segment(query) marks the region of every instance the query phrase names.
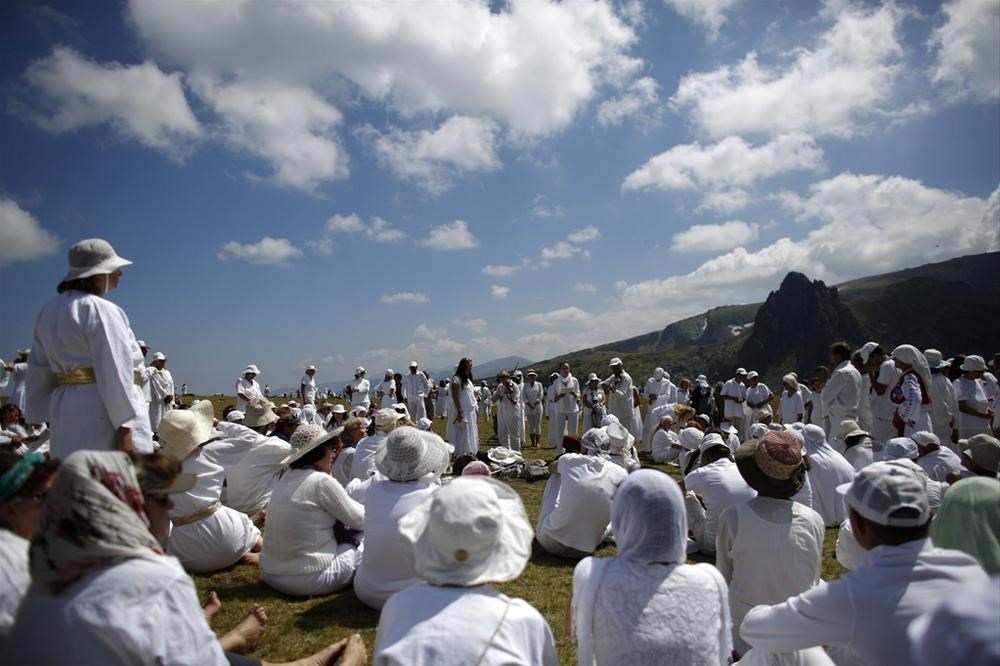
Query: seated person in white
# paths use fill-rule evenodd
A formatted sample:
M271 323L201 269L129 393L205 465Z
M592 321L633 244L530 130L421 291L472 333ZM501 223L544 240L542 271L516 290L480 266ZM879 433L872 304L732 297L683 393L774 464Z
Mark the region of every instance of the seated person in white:
M343 487L330 475L334 454L334 435L326 433L322 426L307 423L297 429L291 439L292 451L284 462L289 468L274 487L267 515L267 535L260 558L261 578L271 587L285 594L307 596L325 594L344 588L350 583L362 558L362 546L359 531L364 529L365 508L349 497Z
M629 472L639 469L641 465L638 454L634 446L635 438L621 423L612 423L604 428L610 440L609 455L610 460Z
M226 468L226 486L223 501L225 505L254 517L267 507L272 489L283 469L283 464L292 449L288 442L280 438L265 436L270 425L278 420L271 403L263 398L256 398L248 403L242 424L220 421L216 427L229 441L238 440L245 442L249 447L236 463Z
M437 666L441 664L478 664L482 666L518 664L553 666L558 663L553 636L543 616L524 600L509 598L487 584L491 582L507 582L518 578L531 556L532 530L519 495L500 481L482 476L463 476L440 489L399 521L398 532L404 553L421 581L393 595L383 607L378 626L374 662L377 666Z
M802 432L809 465L809 477L812 494L812 508L820 514L826 526L832 527L839 526L846 517L845 509L840 497L836 494L836 487L852 480L856 472L853 466L840 454L835 451L826 440L824 429L816 424L805 425Z
M843 420L839 426L837 441L830 444L838 451L838 446L842 448L842 454L856 472L874 461L874 454L873 443L869 433L863 430L855 420Z
M166 413L161 421L159 435L163 452L182 462L184 472L196 474L197 482L193 488L174 497L170 515L173 526L167 550L191 572L207 573L226 568L238 562L256 564L261 546L261 533L246 514L222 505L220 501L225 477L225 465L233 450L213 428L213 407L211 401L196 401L188 410L172 410Z
M366 482L369 486L364 490L365 515L365 555L354 579L354 590L357 597L369 607L380 609L392 594L419 581L411 562L400 549L398 529L399 520L438 489L438 479L447 467L450 455L449 447L438 435L407 426L393 430L377 454L375 462L379 475Z
M389 434L405 416L390 408L377 410L375 417L375 432L370 436L364 438L357 445L352 463L351 478L363 481L375 472L375 456Z
M726 585L718 571L709 564L686 565L687 524L682 494L675 481L658 470L638 470L621 483L613 502L613 517L617 546L615 558L585 558L577 564L573 578L571 622L578 649L579 665L642 665L725 666L731 653L731 634Z
M678 434L673 429L673 416L669 414L661 416L652 437L652 458L655 463L663 464L675 462L680 454L684 449L680 442Z
M192 475L178 475L181 464L162 455L143 456L134 464L126 453L83 450L67 457L49 494L32 546L31 586L18 611L16 622L0 662L6 664L72 664L82 666L129 666L137 664L187 664L203 666L226 666L235 657L223 651L245 642L233 631L218 640L206 621L206 611L199 606L195 586L176 559L162 553L170 528L168 515L172 494L195 483ZM364 646L355 638L332 645L311 657L323 664L337 659L356 666L364 663ZM267 619L263 609L255 607L257 622L255 633L259 636ZM239 663L262 664L257 659L241 658Z
M346 489L353 478L352 473L353 463L356 453L356 445L366 437L366 424L364 419L357 417L351 417L345 421L344 425L333 429L328 432L338 434L339 442L331 472L332 476Z
M950 477L956 478L960 476L962 469L961 458L947 447L942 446L940 438L932 432L926 431L918 431L909 436L917 445L919 454L916 462L928 475L932 479L939 482L945 482Z
M713 432L705 435L700 446L701 466L684 476L683 487L686 491L684 500L687 511L687 519L693 538L698 545L700 551L706 554L714 554L716 547L716 532L720 514L728 507L742 503L756 496L756 492L745 481L733 461L732 452L719 434Z
M729 601L734 627L738 628L747 612L756 605L779 603L820 583L825 530L822 519L817 512L791 499L805 483L807 472L801 449L796 438L785 432L768 431L761 440L750 440L736 451L735 460L738 470L749 486L757 492L757 496L745 502L731 506L721 513L717 529L716 565L729 585ZM736 634L734 638L734 650L742 656L750 647Z
M827 646L830 657L838 664L913 664L907 630L912 621L935 606L940 600L960 594L970 586L987 587L990 579L973 557L959 551L936 548L927 536L931 514L924 483L914 469L894 463L875 463L861 470L845 490L854 537L866 552L860 567L832 582L822 583L779 605L753 607L746 616L738 632L747 643L763 651L779 653L820 645Z
M536 536L540 544L548 553L562 557L579 558L593 553L605 538L610 523L611 501L616 489L628 474L623 468L609 460L610 438L602 429L590 429L581 439L589 455L569 450L549 465L551 475L546 484L542 499Z

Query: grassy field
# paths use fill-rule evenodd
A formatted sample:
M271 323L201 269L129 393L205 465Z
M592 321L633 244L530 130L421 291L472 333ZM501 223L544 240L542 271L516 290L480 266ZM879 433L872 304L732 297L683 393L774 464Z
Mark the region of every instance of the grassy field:
M236 566L210 576L193 576L203 602L209 590L215 590L223 603L223 609L214 619L213 626L220 634L241 620L250 604L256 602L265 606L269 619L268 629L252 654L258 658L277 661L290 660L307 655L350 633L358 632L363 636L370 655L374 645L378 613L363 605L349 589L337 594L305 598L293 598L277 593L260 581L256 567ZM519 579L496 587L506 594L527 600L545 616L555 636L560 664L576 664L575 646L564 633L565 612L570 596L574 562L550 556L535 542L530 562ZM531 483L518 480L509 483L521 496L533 525L537 520L544 482ZM836 530L827 531L824 551L823 578L829 580L840 576L845 570L833 559ZM526 449L525 458L554 458L553 450ZM492 444L486 440L493 428L481 419L479 426L484 451ZM643 466L660 469L677 478L677 468L657 465L644 457ZM231 399L213 397L217 415ZM438 418L433 425L436 432L444 434L445 422ZM596 554L603 556L614 554L614 546L604 546ZM691 561L714 561L695 558Z

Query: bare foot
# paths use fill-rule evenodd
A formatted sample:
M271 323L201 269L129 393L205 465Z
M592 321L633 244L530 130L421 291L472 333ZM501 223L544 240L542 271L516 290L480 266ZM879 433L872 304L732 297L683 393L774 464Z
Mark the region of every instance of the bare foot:
M259 529L263 528L265 525L267 510L267 508L265 507L250 517L253 524Z
M206 603L203 608L206 620L210 623L215 615L221 610L222 604L214 590L208 593Z
M253 552L248 552L241 558L240 563L255 566L259 565L260 554Z
M264 608L258 604L253 604L243 621L218 640L224 651L242 653L252 648L264 632L268 619Z
M340 657L339 666L364 666L367 662L367 655L365 645L359 634L353 634L348 639L344 639L333 644L313 655L296 661L279 664L272 662L262 662L262 666L333 666Z

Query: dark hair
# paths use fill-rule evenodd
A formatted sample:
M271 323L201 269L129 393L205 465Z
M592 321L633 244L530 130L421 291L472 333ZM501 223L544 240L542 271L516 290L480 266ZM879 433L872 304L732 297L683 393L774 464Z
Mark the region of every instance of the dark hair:
M857 520L865 523L872 533L879 545L898 545L917 540L927 538L930 525L930 519L922 525L914 527L885 526L868 519L857 513L854 509L850 509L851 513L855 516ZM917 516L917 510L911 507L902 507L892 512L892 517L903 518Z
M852 349L848 343L843 341L839 341L832 344L830 348L830 352L840 357L841 361L850 360L852 355Z
M28 478L22 487L12 499L20 497L28 497L39 491L45 484L58 470L61 462L57 459L49 459L34 465ZM18 462L22 460L22 457L9 451L0 450L0 474L5 473Z
M0 421L8 417L9 413L16 409L20 412L20 409L16 403L8 402L1 406L0 407Z
M133 454L132 458L141 490L146 494L157 494L169 487L182 472L182 462L171 456L159 452L150 454Z
M225 420L229 413L235 410L236 409L235 405L228 405L222 409L222 419Z
M57 288L57 293L63 293L67 291L78 291L88 293L94 295L101 295L102 291L97 279L100 275L94 275L87 277L68 281L60 282Z
M477 455L470 453L466 453L457 457L452 464L452 472L456 477L461 475L464 468L470 463L478 460Z
M471 371L472 359L467 357L460 360L456 368L455 374L459 379L462 384L475 382Z
M576 435L564 435L562 442L562 447L565 452L574 453L581 453L582 449L582 442L580 437Z
M303 456L289 464L290 469L299 469L307 467L322 459L328 451L334 450L336 444L331 440L327 440L306 453Z

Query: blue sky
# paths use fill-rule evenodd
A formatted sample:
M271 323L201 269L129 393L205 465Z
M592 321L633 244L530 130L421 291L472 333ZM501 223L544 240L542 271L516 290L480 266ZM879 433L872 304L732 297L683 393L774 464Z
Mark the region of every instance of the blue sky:
M448 366L467 353L483 361L513 353L536 359L652 330L715 305L760 300L791 269L831 282L1000 248L1000 1L954 0L945 3L704 0L517 2L133 2L123 3L7 3L0 11L0 92L0 274L7 289L0 357L29 342L34 316L63 273L68 245L84 237L103 236L134 263L111 298L127 310L136 334L170 356L174 379L200 391L228 391L243 365L256 363L271 386L295 385L305 362L318 364L320 381L346 378L357 363L378 371L416 359L427 367Z

